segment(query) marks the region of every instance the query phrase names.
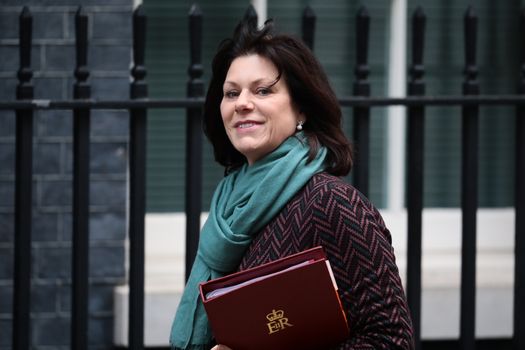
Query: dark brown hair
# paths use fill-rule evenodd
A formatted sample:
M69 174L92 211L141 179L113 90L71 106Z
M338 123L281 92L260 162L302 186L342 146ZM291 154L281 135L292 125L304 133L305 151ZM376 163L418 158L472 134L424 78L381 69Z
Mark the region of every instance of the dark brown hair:
M223 84L232 61L239 56L257 54L269 60L276 66L280 78L284 80L294 104L306 116L306 122L303 127L304 132L308 139L310 147L309 160L314 159L321 145L327 147L327 172L340 176L348 174L353 164L352 148L342 129L342 113L335 94L322 67L309 48L299 40L291 36L273 33L273 24L269 20L261 30L256 29L249 22L243 21L235 29L233 38L224 40L220 45L212 63L212 75L204 107L204 131L213 146L216 161L228 169L242 165L247 159L233 147L225 131L220 111L220 106L223 96Z

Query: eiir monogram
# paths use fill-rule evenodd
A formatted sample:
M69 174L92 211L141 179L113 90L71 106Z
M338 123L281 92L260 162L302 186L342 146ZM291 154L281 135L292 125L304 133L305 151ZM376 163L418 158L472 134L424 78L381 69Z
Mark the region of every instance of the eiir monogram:
M286 327L292 327L293 325L289 323L287 318L284 317L284 311L282 310L272 310L272 312L265 316L271 322L267 323L267 324L269 331L268 335L279 331L284 329Z

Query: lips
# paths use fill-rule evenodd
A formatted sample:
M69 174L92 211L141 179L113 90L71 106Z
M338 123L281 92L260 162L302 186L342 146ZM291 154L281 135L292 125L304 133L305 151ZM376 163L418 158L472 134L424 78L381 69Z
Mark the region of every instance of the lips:
M247 129L261 124L261 123L253 121L242 121L235 123L234 127L238 129Z
M255 123L243 123L239 125L238 124L238 128L242 129L251 127L255 125Z

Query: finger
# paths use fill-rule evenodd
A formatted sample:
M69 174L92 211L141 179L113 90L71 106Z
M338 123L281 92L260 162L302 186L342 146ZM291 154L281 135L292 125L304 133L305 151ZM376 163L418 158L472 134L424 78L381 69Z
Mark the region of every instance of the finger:
M232 350L232 349L224 345L219 345L221 344L217 345L210 350Z

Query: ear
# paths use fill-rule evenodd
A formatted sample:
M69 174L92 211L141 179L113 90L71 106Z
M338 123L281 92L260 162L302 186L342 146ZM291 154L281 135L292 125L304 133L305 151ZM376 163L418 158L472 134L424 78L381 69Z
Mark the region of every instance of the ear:
M307 119L305 114L302 109L298 108L297 109L297 121L301 121L306 122Z

